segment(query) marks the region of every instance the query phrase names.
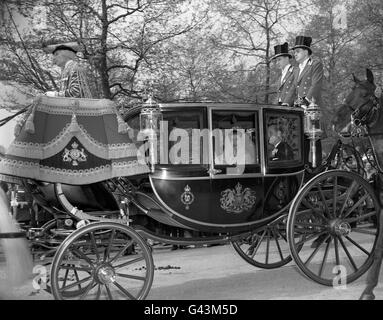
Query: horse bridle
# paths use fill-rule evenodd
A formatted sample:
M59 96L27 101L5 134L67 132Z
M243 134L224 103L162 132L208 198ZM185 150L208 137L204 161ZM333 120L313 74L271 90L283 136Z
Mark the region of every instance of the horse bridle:
M354 125L358 127L365 125L367 125L371 126L377 121L378 117L377 118L377 113L381 107L381 106L377 97L373 94L367 99L368 100L354 110L351 115L351 119ZM362 108L369 103L372 103L372 107L367 110L360 118L359 114L361 109Z

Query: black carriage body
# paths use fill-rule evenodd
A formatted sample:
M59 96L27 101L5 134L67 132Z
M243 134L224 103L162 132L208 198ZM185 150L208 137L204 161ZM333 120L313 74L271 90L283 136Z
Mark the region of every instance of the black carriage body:
M160 105L164 123L162 131L158 138L155 170L148 177L140 191L133 195L136 203L147 215L165 224L207 232L222 233L235 233L253 229L269 222L286 210L298 191L303 181L304 164L303 135L303 113L301 109L243 104L189 103ZM221 149L216 147L220 140L226 144L226 134L232 134L232 128L245 136L245 162L242 166L220 160L218 154ZM276 157L277 152L269 144L269 128L274 126L282 130L283 142L290 145L290 157ZM140 108L128 112L125 119L138 133Z

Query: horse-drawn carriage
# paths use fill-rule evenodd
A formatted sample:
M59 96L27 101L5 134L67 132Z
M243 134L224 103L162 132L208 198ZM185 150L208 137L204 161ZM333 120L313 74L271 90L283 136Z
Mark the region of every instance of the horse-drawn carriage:
M157 105L151 102L127 111L124 117L131 133L105 131L117 129L110 126L101 102L90 102L104 120L100 126L88 123L89 111L80 114L77 99L43 98L45 109L38 111L56 116L63 113L64 100L69 105L67 119L57 131L65 143L56 142L53 149L47 148L47 142L42 143L46 157L34 157L35 163L45 175L42 180L23 170L23 184L39 206L50 213L53 218L40 228L32 228L27 233L34 244L47 247L54 255L51 267L49 287L56 299L103 298L144 299L148 294L154 277L154 264L148 239L176 245L231 243L242 258L256 267L273 268L282 266L293 260L304 274L318 283L331 286L353 281L365 273L372 264L379 231L379 219L380 205L370 184L357 173L336 169L335 163L342 150L342 144L338 142L325 160L316 167L313 159L309 160L305 134L308 120L302 108L290 108L268 105L208 103L178 103ZM105 169L109 164L112 169L107 171L82 170L83 175L76 176L70 169L60 171L61 176L48 174L60 154L64 163L75 168L85 164L84 159L93 157L91 164ZM31 135L39 134L38 122L42 115L35 114L35 128ZM129 170L124 173L127 156L135 158L129 160ZM115 142L96 141L95 135ZM131 148L128 153L122 146ZM19 152L19 156L28 156Z

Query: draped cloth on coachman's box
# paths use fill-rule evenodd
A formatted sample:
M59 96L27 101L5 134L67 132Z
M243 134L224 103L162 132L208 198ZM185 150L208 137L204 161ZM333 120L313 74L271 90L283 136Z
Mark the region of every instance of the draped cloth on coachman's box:
M33 104L24 116L25 120L18 135L8 148L5 156L0 162L0 174L36 179L41 181L80 185L93 183L121 176L130 176L149 172L149 167L138 160L138 146L129 136L126 124L119 114L113 101L105 99L94 99L64 98L40 96L35 99Z

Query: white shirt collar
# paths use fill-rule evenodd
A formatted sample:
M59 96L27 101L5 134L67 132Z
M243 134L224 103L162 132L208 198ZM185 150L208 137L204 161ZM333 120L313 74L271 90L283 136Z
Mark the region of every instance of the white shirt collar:
M310 57L309 57L301 63L299 65L300 71L301 71L305 68L307 64L310 59Z
M287 64L289 65L285 66L282 72L281 81L282 84L283 82L283 81L285 78L289 69L291 66L291 64Z

